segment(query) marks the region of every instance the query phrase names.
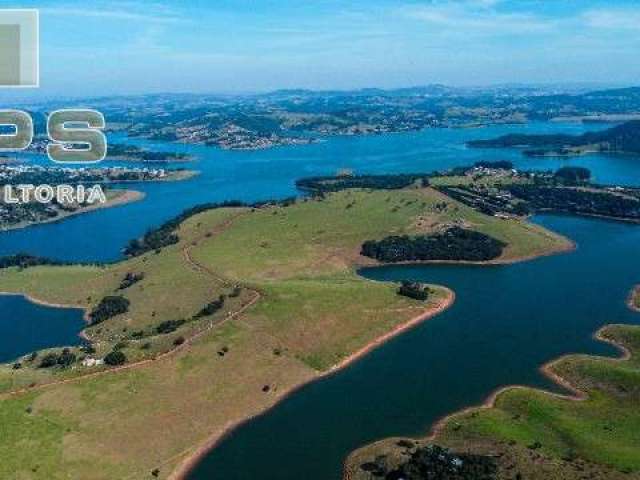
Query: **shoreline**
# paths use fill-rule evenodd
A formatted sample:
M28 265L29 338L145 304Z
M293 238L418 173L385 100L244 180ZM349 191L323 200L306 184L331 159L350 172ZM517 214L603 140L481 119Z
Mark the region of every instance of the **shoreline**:
M157 182L176 182L181 181L188 180L197 176L201 173L199 170L167 170L172 173L169 173L166 177L155 180Z
M324 372L319 373L308 380L281 393L274 404L259 413L250 415L238 421L227 423L214 433L199 447L193 446L167 460L169 462L176 458L183 458L167 478L171 480L185 480L198 463L229 435L238 428L259 416L267 413L300 389L311 383L336 373L358 361L372 351L390 340L448 309L455 301L455 292L443 286L438 286L446 291L447 295L435 308L431 308L419 315L410 319L370 342L364 346ZM566 237L558 236L566 242L559 248L548 249L541 253L534 254L506 259L498 259L490 261L480 262L449 261L405 262L409 264L442 263L465 265L486 266L510 264L527 261L540 257L555 255L573 251L578 247L575 243ZM68 308L82 308L72 306L55 304L36 300L36 303L55 307ZM381 266L366 262L358 268ZM95 374L106 374L114 370L105 370ZM147 363L149 359L140 363ZM34 300L27 296L30 300Z
M616 217L608 215L599 214L583 213L577 213L573 214L569 212L562 211L549 209L550 210L540 210L537 214L543 215L545 214L558 215L580 217L597 219L609 221L614 222L618 222L635 225L640 223L640 219Z
M108 200L104 203L96 203L72 212L63 212L55 217L33 222L30 221L22 222L6 227L0 229L0 233L27 228L35 226L59 222L67 219L76 216L98 210L108 208L124 205L143 200L147 194L136 190L119 189L115 189L111 192L122 192L114 198Z
M186 457L168 477L169 480L186 480L189 475L204 457L236 430L256 418L267 413L278 406L283 401L309 384L326 378L337 373L360 360L372 351L405 332L412 329L447 310L454 304L456 296L451 289L444 287L437 287L445 290L446 296L438 305L425 311L421 314L412 318L373 340L358 350L349 355L326 371L319 373L312 378L286 391L277 399L275 403L260 413L249 416L235 423L230 423L223 427L221 432L217 432L211 435L208 440Z
M167 175L164 177L149 179L116 180L112 180L97 182L100 185L113 185L136 184L148 184L168 182L177 182L191 179L201 174L201 170L173 170L169 169Z
M18 296L23 298L33 304L50 308L72 310L82 310L82 318L85 323L85 327L80 330L77 335L79 338L87 342L92 343L92 340L87 336L85 331L88 326L90 326L90 320L89 316L90 312L89 308L77 305L55 303L42 300L25 293L18 293L14 292L0 291L0 296ZM48 383L43 383L47 386L51 384ZM13 391L9 392L9 394L16 393ZM0 394L1 396L5 394Z
M636 312L640 312L640 285L636 285L631 291L628 297L627 301L627 305L631 310Z
M572 384L566 379L553 371L554 366L571 357L580 356L587 357L602 358L617 362L621 362L628 361L631 357L631 353L624 345L603 336L604 330L617 324L609 324L603 326L592 335L593 339L613 346L619 351L620 355L616 357L574 354L566 354L556 359L550 361L542 365L539 370L545 377L569 392L568 394L558 393L534 387L518 384L501 387L491 393L485 402L478 406L473 406L451 414L444 417L436 422L430 432L424 441L433 441L442 431L448 422L458 416L478 410L483 410L494 408L501 394L513 390L531 390L540 392L553 397L570 401L583 401L588 398L588 394Z
M117 161L132 163L138 163L154 165L160 164L164 165L175 164L180 164L192 162L196 161L197 159L195 156L189 155L183 158L178 158L151 160L147 160L139 158L134 156L120 155L114 155L110 156L107 152L107 156L105 158L106 161Z
M437 420L432 426L425 437L421 437L415 440L431 444L442 433L449 423L462 416L476 412L495 408L500 396L508 392L516 390L526 390L538 392L559 399L575 402L581 402L588 399L589 395L553 370L555 366L571 357L579 356L586 357L602 358L614 362L622 362L629 361L632 356L629 349L616 341L603 336L603 332L608 328L616 326L618 324L608 324L603 326L592 335L593 339L610 345L616 348L620 355L616 357L590 355L586 354L567 354L543 364L539 369L543 376L569 392L567 393L558 393L526 385L516 384L500 387L491 392L484 402L480 405L470 406L447 415ZM343 465L343 480L349 480L351 475L350 468L350 460L358 451L396 439L411 438L413 437L388 437L363 446L351 452L347 457ZM639 313L640 309L631 308Z
M247 416L241 420L227 423L221 426L217 431L210 435L209 439L199 446L196 444L166 460L162 464L175 463L176 467L171 472L167 478L174 480L184 480L200 461L204 457L230 434L238 428L257 417L265 414L277 406L285 399L310 383L322 379L339 371L349 366L391 339L407 331L449 308L455 302L455 292L441 286L448 295L435 306L399 325L364 346L324 372L317 372L307 380L282 392L275 398L274 403L259 413ZM450 261L444 263L459 264L471 263L480 266L515 263L549 255L554 255L575 250L576 244L563 237L568 242L560 248L551 248L541 253L513 258L483 262L470 262ZM68 306L44 302L38 302L45 305L67 308ZM96 375L117 371L120 369L100 371ZM512 387L506 387L495 393L496 398L501 391ZM147 360L140 363L147 363L154 360ZM408 262L415 264L424 262ZM133 368L129 365L123 368Z
M76 305L66 304L62 304L49 302L33 297L28 294L22 293L11 292L1 291L0 296L19 296L34 304L47 307L61 309L75 309L84 311L83 318L85 321L88 317L88 309L84 307Z

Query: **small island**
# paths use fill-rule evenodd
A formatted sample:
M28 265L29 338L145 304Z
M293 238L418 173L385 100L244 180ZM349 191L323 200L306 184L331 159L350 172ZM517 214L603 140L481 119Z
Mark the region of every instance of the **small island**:
M109 144L107 152L107 160L119 160L132 162L151 163L171 163L188 162L194 160L193 156L189 154L183 153L156 151L147 150L133 145L117 144Z
M123 144L108 144L107 151L107 160L115 161L119 160L121 161L147 163L171 163L192 161L194 159L192 155L184 153L169 152L161 151L154 151L133 145ZM51 141L45 137L39 136L32 142L27 151L42 154L46 154L47 150L47 146Z

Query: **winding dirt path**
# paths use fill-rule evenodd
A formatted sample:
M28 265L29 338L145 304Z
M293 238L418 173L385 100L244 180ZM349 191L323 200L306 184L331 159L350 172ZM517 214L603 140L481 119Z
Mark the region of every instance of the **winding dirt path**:
M206 326L190 337L186 339L184 343L155 357L128 364L78 376L69 379L47 382L6 392L0 395L1 399L39 390L59 385L70 384L96 377L139 368L168 358L190 347L193 342L208 333L214 327L222 325L240 316L259 301L263 295L258 291L247 287L241 287L253 294L248 301L244 302L238 310L228 313L226 317L218 321L210 320ZM231 226L236 219L245 214L244 212L233 216L216 226L210 231L193 240L181 250L186 267L213 278L217 282L228 287L234 283L218 274L207 266L197 262L193 257L191 253L192 248L201 240L221 233ZM71 306L44 302L27 296L32 302L59 308L78 308Z

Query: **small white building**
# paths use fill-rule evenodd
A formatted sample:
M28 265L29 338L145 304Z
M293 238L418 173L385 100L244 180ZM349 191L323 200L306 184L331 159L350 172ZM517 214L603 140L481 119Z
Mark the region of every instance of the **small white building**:
M96 366L101 365L105 362L103 359L97 359L90 357L88 357L81 361L82 366L87 367L92 367Z

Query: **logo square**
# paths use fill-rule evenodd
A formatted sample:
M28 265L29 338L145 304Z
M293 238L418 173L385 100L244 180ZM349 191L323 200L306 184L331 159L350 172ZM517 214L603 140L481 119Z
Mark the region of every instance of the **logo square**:
M21 87L39 87L39 19L37 10L26 10L0 9L0 88Z

